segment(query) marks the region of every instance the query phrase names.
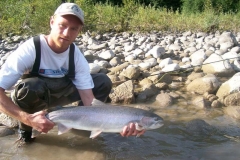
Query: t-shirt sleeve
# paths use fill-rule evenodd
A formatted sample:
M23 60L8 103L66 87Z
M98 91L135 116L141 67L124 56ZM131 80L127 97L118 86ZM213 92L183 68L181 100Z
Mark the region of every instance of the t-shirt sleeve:
M35 50L34 46L33 41L32 39L29 39L20 46L13 52L10 54L0 70L0 87L7 89L11 88L19 79L24 73L29 71L31 69L35 59Z
M89 65L87 61L79 49L75 44L75 79L72 80L73 84L77 87L75 88L83 90L86 89L91 89L95 86L94 85L90 72L90 70Z

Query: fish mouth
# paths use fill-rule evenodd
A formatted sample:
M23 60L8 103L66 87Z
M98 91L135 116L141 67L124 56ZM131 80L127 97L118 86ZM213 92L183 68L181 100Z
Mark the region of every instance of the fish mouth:
M159 121L157 124L161 126L165 125L164 124L163 121Z
M162 127L164 124L162 120L158 120L160 121L157 121L153 127L156 129Z
M159 127L161 127L165 124L161 123L160 122Z

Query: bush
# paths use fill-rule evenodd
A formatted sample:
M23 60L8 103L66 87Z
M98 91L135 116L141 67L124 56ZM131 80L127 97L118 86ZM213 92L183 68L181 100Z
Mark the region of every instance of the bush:
M182 8L183 12L188 13L196 13L203 12L207 10L211 9L216 13L227 13L231 12L236 13L240 10L240 1L238 0L183 0L183 3Z
M10 0L6 1L0 1L0 20L1 26L0 24L0 29L2 33L14 32L18 34L29 32L27 33L36 33L34 32L41 33L46 33L49 27L49 17L52 15L59 4L59 0L47 0L43 1L25 0L17 1L13 0Z
M123 0L123 5L119 6L108 3L95 3L91 0L74 0L83 10L85 15L85 24L83 32L87 30L91 31L100 32L117 31L115 32L129 31L150 32L154 30L157 31L164 31L177 32L189 30L194 31L198 31L213 32L217 30L221 31L230 30L234 32L238 32L240 27L240 13L237 9L225 13L225 5L220 5L220 0L184 0L184 13L177 10L169 9L166 7L159 8L155 6L151 5L146 6L133 0ZM0 0L0 34L2 35L10 33L13 34L28 34L33 35L41 33L47 34L49 31L49 23L50 17L54 12L61 2L60 0L47 0L43 1L25 0L18 1L12 0ZM239 3L233 4L234 0L227 0L233 2L229 5L235 5L236 8L240 6ZM216 10L214 2L219 2ZM155 1L160 3L161 1Z

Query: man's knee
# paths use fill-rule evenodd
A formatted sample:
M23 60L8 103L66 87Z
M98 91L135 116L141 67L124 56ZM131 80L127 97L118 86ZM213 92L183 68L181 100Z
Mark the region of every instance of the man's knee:
M102 73L97 73L99 74L92 74L92 76L94 84L93 92L95 97L100 100L103 101L105 101L110 93L112 88L112 83L108 76L107 75Z
M112 86L112 83L110 79L107 75L102 73L97 73L99 74L92 74L92 76L94 84L95 87L94 88L96 87L97 88L103 87L107 89L111 90Z
M15 89L12 94L12 98L15 103L21 108L27 111L31 110L34 111L40 110L48 104L49 98L48 88L46 86L45 82L37 77L33 77L35 78L28 78L23 80L18 84L16 85Z

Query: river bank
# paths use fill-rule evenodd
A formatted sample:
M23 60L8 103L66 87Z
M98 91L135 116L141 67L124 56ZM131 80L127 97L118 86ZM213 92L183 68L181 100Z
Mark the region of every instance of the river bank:
M5 126L13 127L17 123L0 113L0 122L5 125L0 128L0 141L2 145L0 154L3 159L65 159L69 158L80 159L127 159L131 160L138 159L208 159L238 159L239 136L240 130L239 121L239 64L238 59L240 51L240 33L236 34L229 32L207 34L202 32L194 33L189 31L176 34L172 33L164 34L160 32L146 33L109 33L98 35L94 35L88 32L77 38L75 43L81 50L88 61L92 73L102 72L107 74L111 79L114 85L108 103L125 105L152 110L164 119L164 126L157 130L149 131L139 138L133 137L124 138L117 134L103 134L94 141L85 136L71 132L58 136L56 128L38 137L34 143L17 149L13 144L17 138L17 128L11 129ZM0 40L0 66L2 66L9 55L22 43L30 37L18 36L13 36Z
M106 73L112 81L114 86L109 97L109 103L134 104L141 103L152 104L156 107L161 108L166 108L180 102L186 105L191 104L199 109L215 108L219 108L223 107L226 113L237 119L240 117L238 110L239 100L239 92L240 82L238 82L240 74L240 63L238 59L240 51L240 33L234 34L230 32L226 32L206 33L202 32L192 33L190 30L182 33L163 33L159 32L145 33L130 33L126 32L120 33L91 34L89 31L83 34L76 39L75 43L80 49L88 61L90 67L91 73ZM0 66L2 66L9 55L22 43L30 37L24 36L13 36L0 40Z

